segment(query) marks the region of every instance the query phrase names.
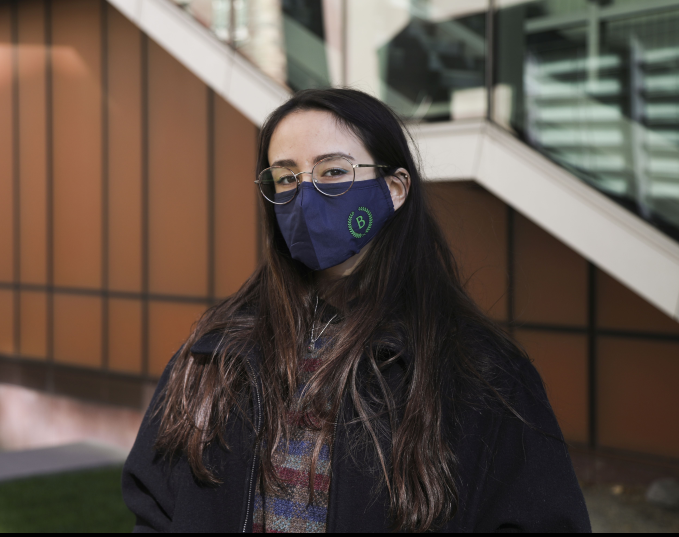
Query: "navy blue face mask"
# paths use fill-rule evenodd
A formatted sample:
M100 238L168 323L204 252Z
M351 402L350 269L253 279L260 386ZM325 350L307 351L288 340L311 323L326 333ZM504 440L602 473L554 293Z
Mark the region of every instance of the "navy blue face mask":
M291 203L275 206L277 221L292 257L313 270L321 270L338 265L357 253L373 238L394 213L394 208L389 189L383 177L370 180L356 181L348 192L338 197L330 197L319 193L311 182L302 182L295 198ZM275 201L283 202L293 194L287 192L275 195ZM338 193L346 191L348 183L340 183L332 186Z

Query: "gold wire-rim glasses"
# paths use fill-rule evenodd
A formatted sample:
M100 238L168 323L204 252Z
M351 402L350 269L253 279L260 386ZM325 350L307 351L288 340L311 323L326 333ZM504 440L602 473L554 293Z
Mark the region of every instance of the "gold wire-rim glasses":
M319 193L329 197L338 197L347 193L352 187L355 181L356 175L356 168L389 168L393 166L370 164L353 164L347 158L339 156L330 156L318 161L314 166L310 172L306 171L294 172L288 168L283 166L272 166L262 171L254 182L259 186L260 194L269 202L276 205L283 205L289 203L296 197L301 181L298 176L305 174L311 175L313 185ZM314 172L320 164L335 160L342 160L352 171L352 175L350 183L346 190L338 194L332 194L323 191L320 187ZM293 176L295 180L295 185L294 192L288 200L281 202L275 201L268 196L263 189L263 185L272 183L266 181L265 177L267 173L274 175L273 170L284 170L290 173L284 177L288 178ZM285 192L293 192L291 189Z

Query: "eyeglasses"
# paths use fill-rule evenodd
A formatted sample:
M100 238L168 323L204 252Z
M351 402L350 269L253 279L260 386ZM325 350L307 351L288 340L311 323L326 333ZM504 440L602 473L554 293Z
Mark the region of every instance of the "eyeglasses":
M282 205L288 203L294 199L301 183L299 176L305 174L310 174L315 187L321 194L331 197L341 196L350 190L355 180L356 168L387 168L391 166L371 164L353 164L344 157L328 157L317 162L311 172L301 172L295 173L286 167L274 166L262 171L255 183L259 185L260 191L265 199L273 204Z

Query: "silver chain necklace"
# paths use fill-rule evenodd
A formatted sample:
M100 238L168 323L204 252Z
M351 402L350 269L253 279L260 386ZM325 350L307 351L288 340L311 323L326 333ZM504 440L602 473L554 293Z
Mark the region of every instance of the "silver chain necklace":
M311 339L308 349L310 353L315 349L315 345L318 340L322 335L332 321L336 318L338 314L336 314L329 320L325 326L318 335L314 338L315 325L315 321L318 305L319 298L317 294L311 330L310 341Z

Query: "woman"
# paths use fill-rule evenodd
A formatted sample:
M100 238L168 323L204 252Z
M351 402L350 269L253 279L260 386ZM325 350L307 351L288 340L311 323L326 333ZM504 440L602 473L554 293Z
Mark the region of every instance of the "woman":
M538 374L518 347L476 307L461 285L453 257L431 212L402 124L386 106L370 96L350 89L301 91L271 115L260 133L257 182L261 194L266 242L263 263L237 293L206 313L166 369L123 472L123 493L128 506L137 515L137 531L268 531L291 532L356 531L590 531L587 512L567 451Z

